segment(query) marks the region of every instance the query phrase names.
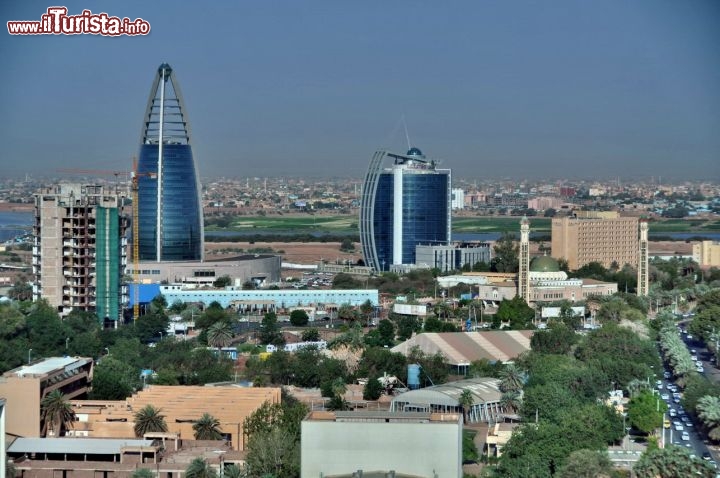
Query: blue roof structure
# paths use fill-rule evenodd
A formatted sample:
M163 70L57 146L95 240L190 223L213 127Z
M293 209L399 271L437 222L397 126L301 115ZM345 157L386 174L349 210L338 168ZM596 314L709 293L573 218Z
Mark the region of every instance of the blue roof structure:
M141 304L145 304L149 303L156 297L161 294L159 284L138 284L138 302ZM134 289L135 285L131 283L129 293L129 301L128 306L131 307L134 305L134 300L135 294Z

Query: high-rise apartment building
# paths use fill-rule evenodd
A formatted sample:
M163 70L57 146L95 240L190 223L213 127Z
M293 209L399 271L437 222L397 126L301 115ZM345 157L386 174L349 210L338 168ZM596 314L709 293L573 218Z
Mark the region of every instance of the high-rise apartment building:
M416 264L416 245L447 245L451 237L451 173L449 169L437 169L435 161L427 159L418 148L411 148L405 155L381 150L374 154L364 181L360 212L360 235L364 258L366 265L378 271L396 270ZM383 161L387 158L394 160L390 168L382 169Z
M609 269L614 262L620 267L628 264L637 269L639 256L639 222L637 217L620 217L615 213L594 214L590 212L579 212L575 217L553 218L551 229L551 254L554 258L567 260L569 269L575 270L591 262L597 262Z
M703 267L720 267L720 242L709 240L693 243L692 250L693 260Z
M138 166L139 178L139 253L141 261L177 261L202 260L204 243L203 230L203 216L200 197L200 184L191 146L191 136L189 120L178 82L171 67L164 63L158 69L149 96L143 122Z
M33 252L34 300L45 299L63 315L75 309L95 312L100 320L107 319L117 322L128 296L121 280L126 264L126 241L125 234L128 222L123 210L123 196L109 191L104 185L61 184L35 194L35 215Z

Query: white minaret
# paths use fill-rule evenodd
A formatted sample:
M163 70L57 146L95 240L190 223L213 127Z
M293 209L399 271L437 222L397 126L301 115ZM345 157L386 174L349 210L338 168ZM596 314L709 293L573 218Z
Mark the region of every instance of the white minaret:
M645 219L641 219L639 223L640 227L639 253L638 260L638 266L637 270L638 274L637 281L637 296L647 296L649 292L649 271L648 230L648 221Z
M521 234L519 252L519 264L518 287L518 294L528 305L530 301L530 289L529 266L530 261L529 254L529 221L527 217L523 217L520 223L521 225Z

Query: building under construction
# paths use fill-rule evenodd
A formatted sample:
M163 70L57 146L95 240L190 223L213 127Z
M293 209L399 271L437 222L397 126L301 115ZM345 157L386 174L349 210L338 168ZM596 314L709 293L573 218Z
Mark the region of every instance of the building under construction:
M45 299L64 316L74 309L95 312L100 320L117 321L122 315L122 309L127 302L127 291L122 282L122 275L126 266L126 259L128 219L124 212L125 195L110 191L105 185L60 184L35 194L35 215L33 252L34 300Z

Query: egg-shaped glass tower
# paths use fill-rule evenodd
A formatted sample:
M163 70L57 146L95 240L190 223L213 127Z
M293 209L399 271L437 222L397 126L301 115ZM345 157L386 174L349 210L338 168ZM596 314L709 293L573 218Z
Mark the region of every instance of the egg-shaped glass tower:
M158 69L149 96L142 127L138 166L139 179L138 226L132 228L139 238L139 260L144 261L177 261L202 260L204 247L202 211L199 178L193 156L189 120L179 85L171 67L164 63Z

